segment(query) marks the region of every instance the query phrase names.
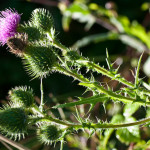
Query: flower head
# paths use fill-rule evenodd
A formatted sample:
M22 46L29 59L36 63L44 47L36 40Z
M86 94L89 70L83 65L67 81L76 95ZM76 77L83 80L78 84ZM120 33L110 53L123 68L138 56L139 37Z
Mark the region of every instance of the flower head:
M8 9L4 10L6 11L1 11L0 14L0 41L1 45L7 44L6 43L8 38L14 36L17 31L17 28L21 18L21 16L16 10Z

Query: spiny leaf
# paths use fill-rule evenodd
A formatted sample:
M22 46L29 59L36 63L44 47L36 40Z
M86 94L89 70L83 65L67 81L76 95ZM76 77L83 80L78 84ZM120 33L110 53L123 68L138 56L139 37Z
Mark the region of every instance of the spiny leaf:
M138 142L140 140L140 136L139 127L137 126L132 126L134 127L130 127L123 129L118 129L116 132L116 136L122 143L129 144L131 142ZM136 121L136 119L132 117L129 117L125 119L125 122L129 123L130 122Z
M87 98L79 98L80 100L79 101L67 103L54 106L53 108L59 108L68 107L72 107L77 105L86 104L94 104L98 102L103 102L109 99L108 98L106 95L96 95L98 96L94 96Z

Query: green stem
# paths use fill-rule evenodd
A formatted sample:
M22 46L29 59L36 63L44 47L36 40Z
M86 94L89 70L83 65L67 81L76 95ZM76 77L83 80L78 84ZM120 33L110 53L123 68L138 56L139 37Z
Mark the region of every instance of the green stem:
M114 130L115 129L109 129L108 133L109 132L107 135L105 135L103 143L103 147L106 148L107 142L108 144L109 139L111 136ZM106 130L105 132L107 132Z
M52 38L51 33L48 32L47 35L48 39L53 43L50 44L54 44L52 45L59 49L63 51L64 52L70 51L69 50L69 49L63 45L58 41L57 40Z
M115 124L110 123L106 124L95 123L91 123L89 127L89 123L86 124L86 122L84 125L80 124L70 123L54 118L50 117L44 117L42 118L35 118L34 124L35 123L40 121L51 122L52 122L62 125L69 127L75 128L77 130L83 128L88 128L101 129L99 128L104 129L115 129L120 128L133 126L145 124L149 122L150 122L150 118L146 118L141 120L129 123Z
M64 150L63 149L64 140L61 140L60 150Z
M110 124L112 123L108 124L98 124L100 123L95 124L91 124L91 127L96 128L106 128L104 129L112 128L113 129L120 128L133 126L140 125L150 122L150 118L146 118L144 119L130 123L115 124Z
M111 128L114 129L118 128L127 127L138 125L144 124L150 122L150 117L148 118L147 118L137 121L130 123L114 124L110 123L106 124L95 123L91 123L89 127L89 123L87 123L87 127L85 122L83 126L83 124L69 123L68 122L57 119L50 116L48 116L44 114L36 107L33 108L37 111L35 112L37 112L43 117L39 118L36 118L31 120L35 123L41 121L50 122L54 122L58 124L73 128L75 128L77 130L83 128L93 128L97 129L98 128L107 129Z
M43 88L43 78L41 77L40 89L41 91L41 102L40 107L39 107L41 112L43 112L44 101L43 103L44 100L43 95L44 95Z
M53 44L52 42L53 46L54 46L59 49L65 52L69 51L69 49L63 45L58 41L57 40L53 40Z
M77 80L81 81L82 82L91 82L89 80L82 75L81 74L77 74L76 72L71 70L67 68L67 69L59 65L56 66L56 70L57 70L68 76L71 76Z

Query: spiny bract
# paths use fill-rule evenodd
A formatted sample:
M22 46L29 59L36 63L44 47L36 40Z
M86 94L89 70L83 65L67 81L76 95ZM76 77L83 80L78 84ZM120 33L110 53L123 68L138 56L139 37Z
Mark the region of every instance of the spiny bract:
M35 45L31 45L27 47L25 51L24 58L23 57L24 61L24 62L26 69L31 76L36 78L41 77L45 77L52 71L54 66L55 66L57 59L56 61L56 57L52 50L52 47L48 47L40 45L39 46L37 45L33 46Z
M53 26L53 20L50 13L46 9L38 8L39 9L35 9L32 13L32 17L31 20L33 23L34 24L41 30L45 32L50 32L50 31Z
M8 136L13 136L11 137L16 139L17 137L21 138L19 137L23 135L27 132L28 118L25 112L22 108L8 108L4 110L1 110L0 113L0 130L2 130L2 133L6 134L6 132Z
M61 136L62 135L62 131L58 129L59 128L55 125L45 125L41 126L38 130L37 133L39 137L39 140L43 143L47 144L51 144L53 142L58 141L58 140Z
M16 87L14 88L9 91L9 95L10 99L14 104L14 105L16 104L17 106L17 104L21 106L27 107L31 107L32 106L34 102L34 98L33 91L30 87Z

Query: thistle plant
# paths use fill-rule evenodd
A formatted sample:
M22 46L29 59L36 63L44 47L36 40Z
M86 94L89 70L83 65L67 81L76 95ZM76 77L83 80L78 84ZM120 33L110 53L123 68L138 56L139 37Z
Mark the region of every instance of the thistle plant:
M27 135L31 128L33 128L39 140L45 144L50 144L60 142L61 144L60 149L62 150L65 139L65 137L81 129L84 131L89 130L90 132L90 136L98 131L103 131L105 135L102 146L106 150L109 138L115 128L119 139L122 141L122 137L125 133L130 138L130 142L137 142L140 138L140 136L136 137L139 132L139 127L150 123L150 117L136 121L136 119L131 115L138 110L140 106L149 107L150 105L149 99L150 99L149 85L139 78L139 73L142 56L140 58L136 69L135 82L131 83L121 76L119 72L118 73L119 68L115 69L113 68L113 64L109 57L108 50L106 53L106 58L108 66L108 70L83 56L75 50L65 46L57 39L52 17L49 11L40 8L33 11L30 20L23 24L19 24L20 18L21 15L17 13L17 11L8 9L1 12L0 25L0 37L1 45L7 44L9 51L22 59L25 69L31 78L32 79L38 78L41 82L40 86L41 94L41 100L40 105L36 104L34 100L34 90L27 86L23 87L23 86L12 88L9 92L9 97L10 101L8 105L3 106L0 111L0 129L3 134L14 139L20 139ZM76 112L75 116L78 122L73 122L70 120L63 120L56 118L44 109L44 102L43 79L55 72L58 72L71 77L78 81L78 85L85 87L86 91L92 91L92 96L87 98L79 97L78 101L61 104L58 104L50 108L49 110L62 108L75 107ZM123 115L119 114L113 117L110 122L104 122L98 118L96 123L88 117L96 104L100 102L104 104L110 100L115 103L120 102L125 105L125 110ZM84 67L87 71L95 72L106 76L123 84L124 86L116 91L112 91L111 87L104 88L100 82L96 81L93 75L89 78L78 71ZM77 105L87 104L91 105L89 109L81 118ZM136 131L136 135L132 135L134 129ZM111 130L104 130L109 129Z

